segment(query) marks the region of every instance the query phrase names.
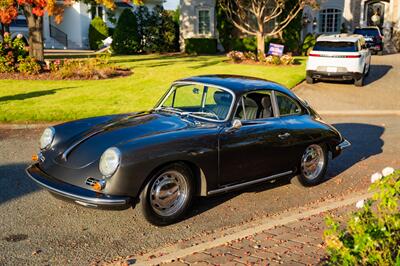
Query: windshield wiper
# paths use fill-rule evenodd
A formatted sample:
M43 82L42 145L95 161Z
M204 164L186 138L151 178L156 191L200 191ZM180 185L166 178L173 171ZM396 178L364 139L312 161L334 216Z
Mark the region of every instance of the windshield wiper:
M212 112L187 112L182 114L187 115L196 115L194 116L198 115L203 116L213 117L217 119L217 120L221 120L220 119L217 114L216 114Z
M184 111L181 109L173 107L167 107L161 106L163 107L159 107L155 108L155 111L166 111L182 114Z

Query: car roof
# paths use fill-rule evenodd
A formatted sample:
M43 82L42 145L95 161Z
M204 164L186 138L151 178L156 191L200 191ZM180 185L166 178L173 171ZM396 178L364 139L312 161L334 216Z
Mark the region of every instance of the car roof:
M292 91L286 88L282 85L275 82L259 78L245 76L235 75L220 75L207 75L195 76L181 79L174 82L191 82L202 83L221 87L229 89L236 94L240 94L252 91L263 89L269 89L284 93L289 95L293 97L296 97Z
M322 35L317 38L317 41L321 41L336 42L343 42L341 41L348 42L355 42L362 38L362 35L356 34L336 34L334 35Z

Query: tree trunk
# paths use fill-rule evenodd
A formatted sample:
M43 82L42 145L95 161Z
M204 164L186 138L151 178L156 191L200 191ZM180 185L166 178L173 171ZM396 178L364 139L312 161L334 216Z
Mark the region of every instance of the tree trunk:
M24 13L26 17L29 31L29 55L34 58L43 63L44 59L43 35L43 17L41 16L37 16L32 13L32 6L29 4L24 4L23 9L24 9Z
M264 56L265 52L265 35L261 32L257 32L257 50L258 54L263 54Z

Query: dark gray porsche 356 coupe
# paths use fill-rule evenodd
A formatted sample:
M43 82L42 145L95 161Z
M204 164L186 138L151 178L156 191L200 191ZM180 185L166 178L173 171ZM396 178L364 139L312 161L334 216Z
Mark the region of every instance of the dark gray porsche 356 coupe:
M123 209L140 203L144 215L148 221L156 225L167 225L182 219L194 196L207 196L229 191L268 180L296 174L303 185L314 185L323 180L328 164L329 152L334 159L342 150L350 145L335 128L325 123L311 107L289 90L278 84L265 80L247 77L222 75L209 75L193 77L176 81L152 111L97 117L69 122L45 129L40 140L40 152L35 157L36 162L27 168L27 173L33 180L56 196L67 199L84 206L111 209Z

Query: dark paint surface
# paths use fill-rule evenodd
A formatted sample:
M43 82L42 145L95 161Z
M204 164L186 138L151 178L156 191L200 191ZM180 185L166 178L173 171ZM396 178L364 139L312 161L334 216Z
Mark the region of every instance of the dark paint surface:
M107 184L102 194L118 196L127 196L136 199L145 183L158 168L171 162L180 161L187 163L192 169L200 187L200 176L204 175L208 191L227 185L259 178L296 169L305 147L311 143L325 142L333 150L342 139L339 133L332 127L320 121L315 112L289 90L278 84L260 79L223 75L225 76L203 76L184 79L179 82L197 82L219 86L232 90L236 95L236 101L244 94L250 91L264 89L277 91L292 97L302 105L308 114L246 121L242 121L242 127L235 131L228 131L232 124L231 119L227 122L212 122L197 118L160 111L154 111L98 117L79 120L55 126L56 136L50 149L42 151L46 159L38 165L47 175L66 183L89 190L93 189L84 183L88 177L103 178L98 168L101 155L108 148L114 146L120 149L122 156L120 167L112 177L107 179ZM290 137L282 139L278 136L288 132Z

